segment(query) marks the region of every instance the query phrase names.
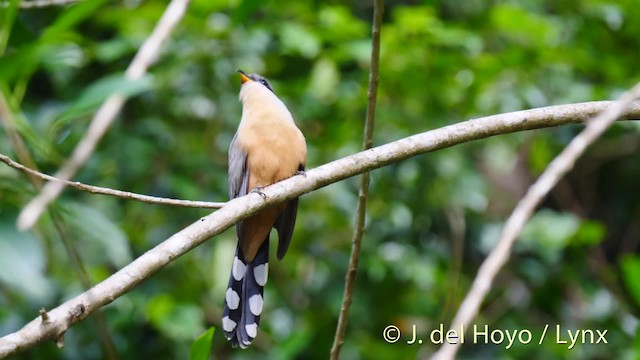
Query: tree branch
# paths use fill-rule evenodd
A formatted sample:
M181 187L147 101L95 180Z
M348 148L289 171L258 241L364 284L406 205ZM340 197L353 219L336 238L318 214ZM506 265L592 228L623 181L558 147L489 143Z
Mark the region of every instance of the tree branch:
M307 171L305 176L296 176L263 189L264 196L254 193L231 200L221 209L199 220L148 251L114 274L85 292L47 312L48 320L43 322L39 315L21 329L0 339L0 357L11 355L43 341L57 339L71 326L84 319L95 310L115 300L165 266L211 237L220 233L239 221L246 218L267 207L288 200L346 178L421 154L496 135L579 122L607 108L613 102L593 102L556 106L491 116L463 122L418 134L346 157ZM632 120L640 117L640 103L634 103L618 117Z
M115 93L108 97L97 111L85 135L80 141L67 161L60 170L56 173L55 177L65 181L71 179L90 157L99 141L110 126L126 100L125 94ZM125 73L125 78L129 80L139 79L145 74L147 69L156 59L162 44L180 21L186 10L189 0L172 0L165 10L154 30L136 54ZM61 182L50 182L45 185L40 193L27 204L18 217L18 228L23 229L31 228L51 201L55 200L64 188L65 184Z
M62 180L29 168L13 160L7 156L0 153L0 161L15 169L20 171L32 177L52 182L62 182L67 186L80 190L95 194L114 196L122 198L154 204L177 206L186 207L215 209L223 207L226 202L216 202L194 201L157 197L133 193L114 189L95 186L84 184L80 182L75 182L66 180Z
M81 0L32 0L30 1L20 1L19 8L23 9L40 8L54 6L63 6L75 3ZM9 7L9 1L0 1L0 7Z
M347 271L345 277L345 284L342 303L333 344L330 353L330 359L337 360L344 340L353 293L361 249L362 238L364 233L368 192L370 180L369 171L362 174L353 233L351 252ZM375 121L375 115L379 74L380 35L384 8L384 0L374 0L374 9L372 29L372 40L371 61L369 77L367 109L364 130L363 150L371 149L373 143L373 133Z
M534 184L530 186L526 194L518 203L507 221L497 244L482 264L474 281L451 324L450 329L460 329L462 324L469 326L478 313L481 304L489 291L494 278L507 261L513 244L522 231L527 221L531 216L536 208L548 193L574 165L576 161L586 150L588 146L598 139L611 124L622 115L635 99L640 98L640 82L636 86L622 96L620 101L614 103L605 110L587 122L586 128L574 138L556 158L552 161ZM453 359L459 347L459 342L453 343L445 342L431 359L441 360Z

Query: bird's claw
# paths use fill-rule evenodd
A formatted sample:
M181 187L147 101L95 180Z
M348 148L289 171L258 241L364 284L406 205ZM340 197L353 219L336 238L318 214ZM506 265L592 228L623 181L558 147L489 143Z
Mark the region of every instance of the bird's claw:
M299 171L296 171L295 175L303 175L301 176L306 177L306 171L302 170L297 170Z
M251 191L258 194L264 198L265 199L267 198L266 194L263 191L264 187L260 186L257 186Z

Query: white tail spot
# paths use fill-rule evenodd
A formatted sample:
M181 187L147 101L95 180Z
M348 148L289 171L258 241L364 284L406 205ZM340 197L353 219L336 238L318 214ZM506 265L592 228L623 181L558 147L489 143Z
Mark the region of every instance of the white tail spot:
M235 257L234 260L233 264L232 271L233 276L236 281L240 281L244 276L246 269L246 265L237 257Z
M265 286L268 276L268 263L265 263L254 268L254 276L257 283L261 286Z
M261 295L257 294L252 296L249 300L249 306L250 310L253 315L258 316L261 314L263 307L263 299Z
M228 288L226 294L226 303L230 310L235 310L239 307L240 298L237 292L230 288Z
M222 323L223 329L225 332L232 332L235 328L237 324L236 322L232 320L227 316L226 316L222 319Z
M252 323L254 324L249 324L245 326L246 331L250 338L255 338L257 334L257 329L258 327L256 323ZM250 344L250 342L246 344Z

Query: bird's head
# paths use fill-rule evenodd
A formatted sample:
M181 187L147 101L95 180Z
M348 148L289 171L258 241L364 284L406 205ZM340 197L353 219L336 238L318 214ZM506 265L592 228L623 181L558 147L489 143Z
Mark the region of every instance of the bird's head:
M267 80L267 79L262 76L258 74L247 74L243 71L239 69L238 68L237 73L240 75L242 84L244 85L250 83L256 83L261 85L265 87L269 90L274 93L274 92L270 84Z
M285 104L276 95L268 81L263 76L256 74L247 74L241 70L236 70L240 76L242 84L240 89L239 98L242 103L243 109L243 120L246 114L252 114L245 119L277 119L289 121L293 123L293 119Z

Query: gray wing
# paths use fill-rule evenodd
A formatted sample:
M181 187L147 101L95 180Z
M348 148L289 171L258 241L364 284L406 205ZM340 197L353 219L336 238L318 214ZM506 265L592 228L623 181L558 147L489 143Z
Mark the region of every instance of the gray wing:
M277 256L278 260L282 260L286 253L290 244L296 220L298 201L298 197L288 202L283 212L278 217L274 226L278 232L279 242L278 241ZM299 167L299 171L303 171L305 167L302 163Z
M249 172L247 168L247 154L237 143L237 132L230 145L228 157L228 183L230 200L232 199L246 195L248 190L249 178ZM244 222L242 221L236 225L236 232L238 239L243 239L244 227Z
M249 176L247 168L247 154L237 143L237 132L230 145L228 157L228 183L230 199L246 195L248 186L248 180Z

